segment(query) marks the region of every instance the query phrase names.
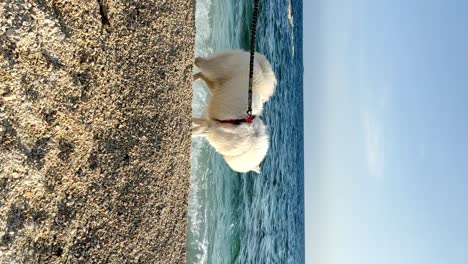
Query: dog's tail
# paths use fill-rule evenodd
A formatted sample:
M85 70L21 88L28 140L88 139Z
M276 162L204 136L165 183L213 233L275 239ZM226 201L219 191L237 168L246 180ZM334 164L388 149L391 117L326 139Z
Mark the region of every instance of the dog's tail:
M266 101L270 100L269 99L274 93L276 87L277 81L271 65L270 63L265 56L259 53L255 53L255 59L258 64L259 68L260 66L260 71L262 75L261 82L261 84L256 86L256 93L257 93Z

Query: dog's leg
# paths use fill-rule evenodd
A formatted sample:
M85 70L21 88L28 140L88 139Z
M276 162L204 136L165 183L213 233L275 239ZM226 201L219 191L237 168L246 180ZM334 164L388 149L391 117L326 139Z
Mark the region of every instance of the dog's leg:
M199 72L193 75L193 77L194 81L201 80L203 80L205 83L210 84L213 82L207 78L202 72Z
M196 81L204 78L202 78L202 73L200 72L193 75L193 80Z
M195 126L207 126L207 123L208 119L206 118L202 118L192 117L192 127Z
M207 129L206 131L205 127L196 127L192 128L192 137L206 137L207 135Z
M213 81L206 77L206 75L201 72L194 74L193 77L194 81L201 80L203 80L206 84L209 89L208 90L211 95L212 93L213 86L214 88L216 84Z
M206 137L208 132L208 119L204 118L192 118L192 137Z

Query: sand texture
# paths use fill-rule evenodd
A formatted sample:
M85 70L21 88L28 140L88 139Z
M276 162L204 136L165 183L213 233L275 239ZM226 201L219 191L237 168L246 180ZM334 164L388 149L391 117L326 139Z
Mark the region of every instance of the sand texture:
M0 263L185 263L185 249L190 166L190 135L192 66L194 57L194 2L183 0L163 0L147 1L125 0L0 0Z

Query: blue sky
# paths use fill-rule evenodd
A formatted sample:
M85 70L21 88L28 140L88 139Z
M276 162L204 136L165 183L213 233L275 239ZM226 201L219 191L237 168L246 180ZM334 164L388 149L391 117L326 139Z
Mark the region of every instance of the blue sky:
M468 35L468 1L402 0L312 0L304 2L304 54L305 168L306 263L327 264L443 264L466 264L468 257Z

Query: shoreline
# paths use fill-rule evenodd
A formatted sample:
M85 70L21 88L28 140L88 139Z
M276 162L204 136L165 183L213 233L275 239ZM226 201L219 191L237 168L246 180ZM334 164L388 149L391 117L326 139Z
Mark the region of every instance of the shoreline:
M159 263L185 263L187 227L187 211L190 180L190 162L192 99L192 68L194 57L195 31L194 16L195 2L178 0L169 3L122 1L94 1L75 3L68 1L29 1L20 2L12 1L0 6L0 12L7 14L0 19L0 77L0 244L0 262L56 263L71 262L118 263L124 262Z

